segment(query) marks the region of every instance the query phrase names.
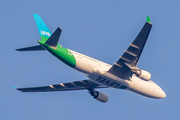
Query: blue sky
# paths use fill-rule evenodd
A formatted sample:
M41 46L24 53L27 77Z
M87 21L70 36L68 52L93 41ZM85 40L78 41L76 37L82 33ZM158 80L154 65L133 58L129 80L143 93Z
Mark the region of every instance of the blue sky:
M75 1L71 0L66 1L58 0L51 1L41 0L36 1L12 0L1 1L0 14L0 27L1 37L0 44L1 48L0 53L1 57L0 68L0 79L1 83L0 92L0 120L42 120L57 119L70 120L74 119L87 120L97 119L106 120L116 120L123 119L127 120L136 119L156 120L161 119L167 120L171 119L176 120L180 119L180 97L179 63L180 59L179 55L180 47L179 48L180 40L180 1L176 0L171 1L169 0L138 0L134 1L130 0L109 0L89 1L79 0ZM64 64L46 51L42 52L18 52L13 49L39 44L37 42L40 38L33 16L33 13L39 14L52 32L58 27L62 27L63 31L59 42L62 46L76 51L111 64L117 61L137 35L145 23L147 15L149 15L153 26L144 50L137 66L148 71L152 74L152 81L156 82L166 93L167 97L164 99L154 99L146 98L128 91L113 89L101 89L101 91L109 95L109 101L105 104L93 99L86 90L78 91L58 92L36 93L22 93L14 89L11 85L18 87L23 87L38 86L88 79L85 75L74 70Z

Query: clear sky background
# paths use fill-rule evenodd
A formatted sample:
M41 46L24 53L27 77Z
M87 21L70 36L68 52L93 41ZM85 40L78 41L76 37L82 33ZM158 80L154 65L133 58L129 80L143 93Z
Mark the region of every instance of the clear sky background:
M0 4L0 30L1 34L0 45L0 81L1 85L0 90L0 120L51 120L55 119L62 120L95 120L99 119L104 120L156 120L180 120L180 82L179 77L180 57L179 53L180 49L180 1L178 0L123 0L101 0L96 1L72 0L33 0L29 1L25 0L3 0ZM153 26L144 50L138 64L139 68L149 71L152 75L152 81L156 82L166 93L167 97L163 99L150 99L125 90L109 89L99 89L99 91L106 93L109 97L109 101L105 104L93 99L89 94L87 90L76 91L58 92L30 93L23 93L14 89L11 85L18 87L25 87L40 86L87 79L85 75L74 70L61 62L46 51L40 52L18 52L13 49L39 44L37 42L40 38L36 24L33 17L33 13L39 14L52 32L59 26L63 29L59 43L65 47L111 64L115 63L128 47L130 43L134 40L146 21L147 14L149 15Z

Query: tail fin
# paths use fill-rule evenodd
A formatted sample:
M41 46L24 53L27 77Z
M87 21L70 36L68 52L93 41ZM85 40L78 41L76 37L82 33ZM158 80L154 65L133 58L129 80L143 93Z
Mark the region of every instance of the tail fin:
M57 47L58 43L62 30L62 29L58 27L52 35L51 34L50 30L48 28L44 22L39 15L33 13L38 29L41 39L41 41L37 41L42 45L39 45L28 47L17 49L15 50L20 51L33 51L46 50L41 46L44 44L46 44L52 47Z
M34 18L37 25L38 29L42 42L46 42L47 39L51 36L51 32L50 31L42 19L39 15L33 13Z
M42 19L39 15L33 13L34 18L38 28L39 33L41 38L41 42L44 43L48 40L51 35L51 32L50 31ZM45 50L41 45L38 45L34 46L28 47L17 49L15 50L19 51L34 51Z

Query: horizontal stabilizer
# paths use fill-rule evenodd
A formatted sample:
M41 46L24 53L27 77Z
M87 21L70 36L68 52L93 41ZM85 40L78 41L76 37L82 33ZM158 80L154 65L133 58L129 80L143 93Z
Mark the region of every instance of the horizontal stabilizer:
M58 43L62 30L59 26L55 31L45 43L46 44L53 47L56 47Z
M18 51L37 51L46 50L40 45L36 45L38 46L34 46L22 48L16 49Z

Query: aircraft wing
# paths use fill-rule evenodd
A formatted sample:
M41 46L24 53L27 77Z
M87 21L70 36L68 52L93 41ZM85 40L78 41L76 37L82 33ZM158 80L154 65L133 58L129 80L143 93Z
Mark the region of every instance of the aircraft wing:
M108 72L110 72L110 73L123 79L125 79L129 78L129 77L132 73L131 69L136 68L136 66L137 64L144 47L150 32L152 25L150 21L149 17L148 15L147 20L145 24L138 35L135 39L130 45L126 51L125 49L125 52L120 58L112 67L113 68L110 68Z
M63 91L78 90L88 89L101 88L107 88L106 86L100 85L91 81L92 80L80 80L82 81L77 81L65 83L62 83L53 85L43 86L37 87L21 88L15 88L18 90L24 92L43 92L58 91Z

